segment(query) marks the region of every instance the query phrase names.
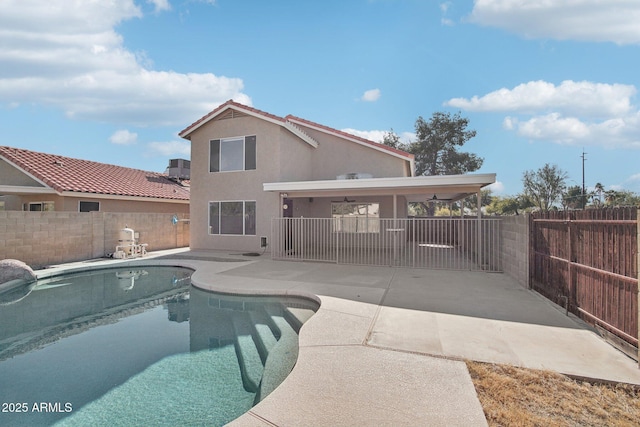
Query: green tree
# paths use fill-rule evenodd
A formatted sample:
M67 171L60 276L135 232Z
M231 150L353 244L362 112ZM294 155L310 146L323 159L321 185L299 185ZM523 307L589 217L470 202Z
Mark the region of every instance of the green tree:
M392 147L392 148L404 150L405 149L404 145L400 140L399 136L392 130L394 129L390 129L390 131L385 133L383 137L383 144Z
M490 205L494 197L490 189L481 189L481 207ZM466 209L473 211L477 211L477 194L474 194L464 199L463 204Z
M626 206L640 206L640 196L631 191L625 190L616 191L618 190L608 190L604 192L605 196L605 206L613 207Z
M495 215L518 215L522 212L534 206L530 198L523 194L517 194L519 195L502 197L497 196L492 199L491 203L487 208L487 213Z
M603 202L602 197L604 190L604 186L599 181L597 184L596 182L594 189L594 193L592 196L592 201L593 199L595 205L599 207L600 206L601 206ZM598 199L594 198L595 194L598 194Z
M579 185L575 185L567 188L562 195L562 204L565 209L579 209L583 207L583 203L582 201L583 197L582 193L582 189Z
M547 163L541 168L536 171L525 171L523 175L523 181L524 193L529 197L535 206L544 211L549 211L553 205L559 201L566 187L567 174L555 165L551 165Z
M415 122L416 140L408 145L407 150L415 156L416 175L442 175L461 174L479 169L482 165L484 159L474 154L458 151L459 147L463 146L467 141L476 136L476 130L466 130L470 120L461 117L459 112L452 116L451 113L435 112L427 122L420 116Z

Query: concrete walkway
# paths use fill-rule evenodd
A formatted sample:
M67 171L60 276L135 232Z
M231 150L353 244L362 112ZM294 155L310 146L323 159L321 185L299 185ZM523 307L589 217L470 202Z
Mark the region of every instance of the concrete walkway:
M312 425L317 426L376 425L483 426L486 421L464 361L466 359L550 370L583 377L640 384L640 370L637 363L605 342L586 325L535 293L523 288L505 274L348 266L317 263L271 261L267 256L252 258L226 253L179 251L167 258L145 259L143 263L167 263L195 268L193 285L214 291L259 294L315 295L321 299L321 308L303 327L300 333L300 354L295 368L281 386L244 416L230 423L235 426Z

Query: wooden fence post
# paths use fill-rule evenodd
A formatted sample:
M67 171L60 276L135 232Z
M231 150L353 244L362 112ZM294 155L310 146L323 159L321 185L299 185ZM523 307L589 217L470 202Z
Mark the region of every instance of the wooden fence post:
M638 347L638 355L639 368L640 366L640 208L638 208L636 213L637 221L636 229L637 237L637 243L638 249L636 252L636 256L638 281L638 299L637 303L638 313L637 321L638 327L638 340L639 338Z

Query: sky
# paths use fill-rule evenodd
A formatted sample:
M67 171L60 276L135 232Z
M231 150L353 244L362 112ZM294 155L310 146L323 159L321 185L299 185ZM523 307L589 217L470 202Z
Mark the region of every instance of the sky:
M606 189L640 191L640 106L637 93L640 85L640 1L636 0L216 0L0 0L0 144L163 173L170 158L190 158L190 142L178 137L179 132L229 98L281 117L290 114L379 142L391 129L407 143L413 139L417 117L430 118L434 112L460 113L478 134L461 148L485 158L479 173L497 173L492 193L507 196L522 192L522 173L553 163L568 174L568 185L582 185L583 151L586 188L602 183Z

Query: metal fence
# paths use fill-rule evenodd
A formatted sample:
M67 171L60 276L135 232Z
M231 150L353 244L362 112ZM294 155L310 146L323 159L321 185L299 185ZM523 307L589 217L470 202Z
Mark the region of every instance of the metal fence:
M272 255L273 259L311 261L321 261L346 264L462 270L502 271L500 252L500 218L435 218L381 219L340 217L342 218L276 218L272 220Z

